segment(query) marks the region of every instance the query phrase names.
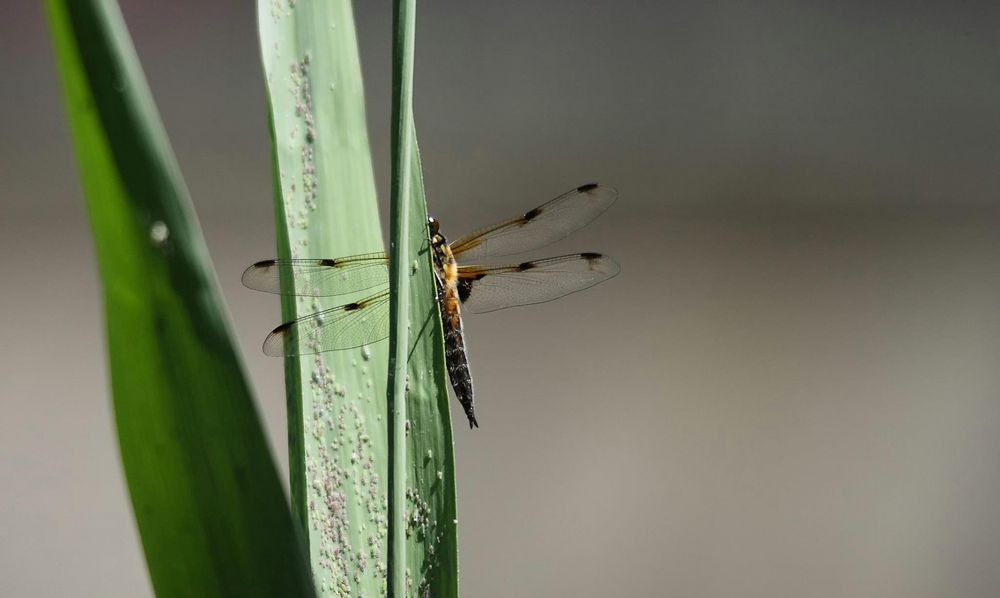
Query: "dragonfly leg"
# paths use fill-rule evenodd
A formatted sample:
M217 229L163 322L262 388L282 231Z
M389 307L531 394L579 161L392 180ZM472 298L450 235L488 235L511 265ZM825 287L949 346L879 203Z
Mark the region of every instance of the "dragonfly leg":
M434 272L436 283L436 296L439 303L444 300L444 283L438 270L435 267Z

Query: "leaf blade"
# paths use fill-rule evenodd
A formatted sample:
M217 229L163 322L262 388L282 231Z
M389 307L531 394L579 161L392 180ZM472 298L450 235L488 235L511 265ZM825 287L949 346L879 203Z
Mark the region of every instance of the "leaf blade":
M411 424L408 436L407 557L412 595L450 598L459 596L458 557L458 533L455 453L442 324L437 300L432 258L427 239L427 211L418 144L411 120L409 133L413 136L411 214L409 239L415 270L410 282L410 321L415 334L411 335L407 378L409 383L407 411Z
M258 27L269 98L279 259L332 258L381 251L383 244L365 120L364 96L351 4L348 0L281 2L257 0ZM385 482L387 478L385 393L388 358L386 342L361 348L284 359L288 412L290 480L293 507L307 538L309 555L317 587L321 596L378 595L385 593L386 531ZM288 321L352 301L351 294L328 298L282 297L282 319Z
M394 458L399 465L393 479L395 496L389 500L400 508L391 514L391 525L402 526L404 532L395 534L394 561L406 563L390 572L397 595L458 596L458 561L454 449L448 392L443 330L438 302L432 251L429 244L427 207L412 107L416 0L396 0L394 6L393 83L393 186L392 201L393 277L400 302L396 309L407 317L396 316L397 349L407 348L396 360L409 358L405 365L397 361L389 376L397 379L393 401L403 404L409 430L398 424L393 433L398 451ZM408 336L410 326L416 334ZM405 379L399 379L405 367Z
M47 11L103 282L111 385L123 466L153 586L159 595L256 595L276 592L311 597L313 591L302 549L252 398L242 364L230 338L228 321L190 202L117 7L113 2L47 0Z

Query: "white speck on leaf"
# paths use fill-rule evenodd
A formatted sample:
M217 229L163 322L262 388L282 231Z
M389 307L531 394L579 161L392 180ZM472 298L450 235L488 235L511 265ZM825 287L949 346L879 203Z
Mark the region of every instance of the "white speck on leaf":
M161 248L166 244L169 239L170 233L169 229L165 223L161 221L155 221L150 228L150 239L154 246Z

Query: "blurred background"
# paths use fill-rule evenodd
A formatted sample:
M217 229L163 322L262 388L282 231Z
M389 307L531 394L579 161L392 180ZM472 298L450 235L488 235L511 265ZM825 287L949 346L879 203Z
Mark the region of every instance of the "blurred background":
M619 187L621 199L603 218L549 252L601 251L617 257L624 269L614 281L551 304L466 319L481 430L456 429L463 592L468 596L774 596L983 597L1000 595L1000 207L1000 6L992 2L587 2L424 2L419 7L415 107L430 206L451 236L525 210L592 179ZM0 347L0 596L142 596L151 594L122 478L108 399L96 270L40 2L9 7L0 23L0 315L4 339ZM279 319L276 299L242 289L239 276L246 264L275 253L266 108L253 12L246 2L123 1L123 10L197 208L276 453L286 469L282 366L259 351L262 338ZM356 3L379 190L387 195L390 2Z

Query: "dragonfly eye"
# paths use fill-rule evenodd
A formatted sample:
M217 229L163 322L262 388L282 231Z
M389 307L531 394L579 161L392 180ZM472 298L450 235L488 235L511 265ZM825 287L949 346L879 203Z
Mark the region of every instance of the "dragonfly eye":
M428 217L428 224L431 236L438 234L439 230L439 223L436 219L432 217Z

